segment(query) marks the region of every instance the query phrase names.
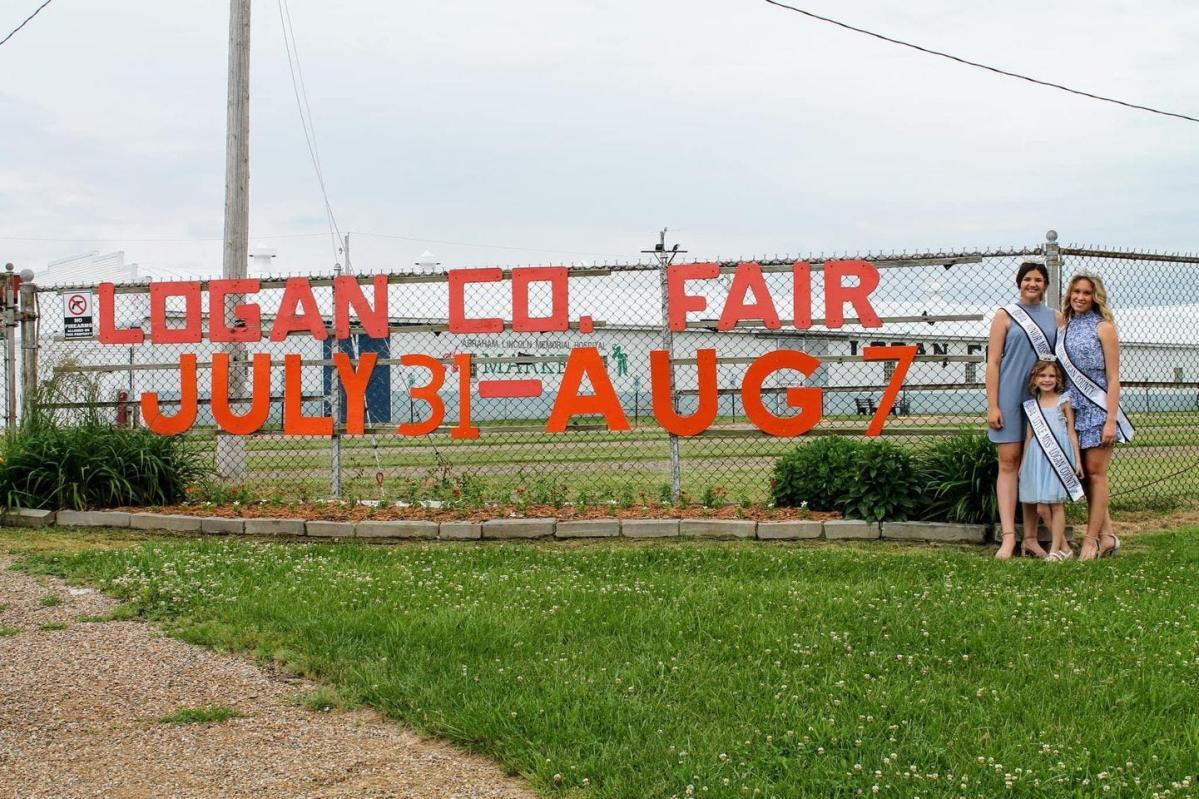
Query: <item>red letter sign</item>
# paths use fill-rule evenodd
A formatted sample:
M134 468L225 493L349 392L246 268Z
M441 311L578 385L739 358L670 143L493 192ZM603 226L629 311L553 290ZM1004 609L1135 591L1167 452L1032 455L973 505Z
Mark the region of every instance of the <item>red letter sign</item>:
M697 353L698 389L698 407L695 413L689 416L683 416L677 413L673 405L670 354L667 350L655 350L650 352L651 360L652 401L655 419L669 432L679 436L694 436L706 430L716 418L718 407L718 398L716 368L716 353L714 349L699 349Z
M213 353L212 368L212 409L214 420L220 429L235 435L249 435L260 430L269 418L271 395L271 356L265 353L256 353L253 357L253 378L251 407L245 414L237 415L232 411L229 393L229 379L230 357L228 352Z
M338 339L349 338L349 306L353 308L367 334L373 338L385 338L389 332L388 305L388 279L386 275L375 275L372 279L375 301L373 310L367 303L362 289L356 277L342 275L334 278L334 304L335 334Z
M189 429L196 420L198 403L197 370L197 358L195 354L188 353L181 355L180 366L180 381L181 393L180 408L177 414L168 417L161 413L157 392L143 392L140 401L141 413L151 431L162 435L174 435L182 433Z
M667 270L668 298L668 317L670 330L681 331L686 329L686 319L688 311L701 311L707 308L706 300L703 296L686 294L686 281L696 279L709 279L719 276L719 265L715 263L698 263L669 266Z
M298 277L287 280L274 326L269 339L276 342L285 340L289 333L296 331L307 331L317 340L324 340L328 334L318 306L312 293L309 278ZM296 313L300 309L304 313Z
M401 356L400 362L404 366L417 366L429 369L431 376L429 383L423 386L411 386L410 396L415 400L424 400L430 405L432 413L429 419L421 422L399 424L397 430L400 435L409 436L425 435L437 429L444 417L444 403L438 392L444 382L445 372L444 366L437 360L426 354L408 353Z
M882 323L870 304L869 296L878 286L880 279L877 269L869 262L862 260L827 261L824 266L824 280L826 311L825 326L830 329L841 328L844 322L843 304L848 301L854 308L862 326L868 328L882 327ZM845 286L844 279L852 276L858 278L859 282L857 286Z
M604 416L609 430L626 431L631 429L629 423L609 378L600 355L596 347L573 348L569 356L554 406L546 425L546 431L553 433L564 432L572 417L581 414L598 414ZM595 393L591 395L582 395L578 393L585 376L589 378Z
M760 264L756 262L745 262L738 265L717 329L723 331L734 328L740 320L761 320L768 329L781 329L781 323L771 295L763 278ZM746 294L752 290L755 302L751 304L746 302Z
M786 437L802 435L816 425L823 416L823 391L817 387L792 387L786 390L786 399L788 406L800 409L800 413L791 417L780 417L767 410L762 400L761 391L764 382L772 373L781 369L795 369L809 377L820 365L820 361L812 356L796 350L779 350L763 355L753 362L746 372L742 386L742 400L747 418L768 435Z
M228 280L222 279L209 281L209 339L213 342L256 342L261 340L261 313L257 303L239 303L232 309L233 315L243 324L230 328L226 325L224 309L226 294L252 294L260 291L260 282L257 278Z
M143 342L144 334L140 326L120 329L115 327L115 296L114 283L100 283L99 288L99 304L100 342L104 344L138 344Z
M480 268L478 269L455 269L449 271L449 332L454 333L488 333L501 332L503 328L503 320L495 317L475 319L467 318L465 310L465 287L468 283L495 282L502 280L502 270L498 268Z
M893 406L907 373L917 354L917 345L908 345L904 346L868 346L863 349L864 361L894 360L898 362L874 416L867 429L867 436L877 436L881 434L888 414Z
M568 275L566 267L524 267L512 269L512 300L513 306L512 329L517 332L561 332L569 329L568 310ZM529 317L528 300L528 289L531 282L549 282L551 287L551 312L549 316L533 318Z
M199 343L202 339L201 283L197 281L159 282L150 285L151 312L151 339L153 343ZM167 298L173 296L182 296L185 302L185 325L181 328L171 328L167 326L166 313Z

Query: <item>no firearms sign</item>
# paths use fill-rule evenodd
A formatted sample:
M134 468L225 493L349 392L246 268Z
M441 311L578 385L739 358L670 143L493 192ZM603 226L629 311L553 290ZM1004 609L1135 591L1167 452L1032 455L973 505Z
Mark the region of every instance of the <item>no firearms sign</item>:
M62 293L64 312L64 338L68 339L85 338L90 338L95 335L94 324L94 306L92 293L84 291L68 291Z

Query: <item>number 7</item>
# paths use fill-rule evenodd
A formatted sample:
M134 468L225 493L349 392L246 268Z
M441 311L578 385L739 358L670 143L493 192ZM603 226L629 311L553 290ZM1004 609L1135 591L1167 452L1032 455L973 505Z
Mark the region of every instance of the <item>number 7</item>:
M872 437L880 436L888 416L896 400L909 368L914 361L917 354L917 345L903 345L899 346L868 346L863 349L864 361L878 361L895 360L897 364L874 416L867 429L866 435Z

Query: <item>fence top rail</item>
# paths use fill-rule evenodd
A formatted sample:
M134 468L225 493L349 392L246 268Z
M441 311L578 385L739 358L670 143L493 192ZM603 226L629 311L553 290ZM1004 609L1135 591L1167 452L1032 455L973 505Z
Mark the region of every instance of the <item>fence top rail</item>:
M734 259L718 257L705 263L716 263L725 271L732 271L739 263L754 262L766 268L788 268L797 261L808 261L816 271L832 260L866 260L881 268L896 268L926 266L943 266L947 268L963 263L978 263L988 258L1043 256L1043 247L1021 249L903 254L889 253L849 253L813 256L762 256ZM621 272L654 272L661 268L658 263L634 262L590 265L567 265L571 277L602 277ZM448 272L428 273L388 272L363 272L341 277L351 277L362 283L368 283L379 275L386 275L389 285L423 283L443 283L448 281ZM326 274L281 274L249 277L259 280L261 289L282 289L290 279L305 278L315 287L332 285L335 276ZM167 280L147 278L143 280L114 283L116 293L147 293L151 284ZM99 282L82 283L59 283L39 285L38 291L54 293L95 289ZM204 291L216 276L191 278L172 276L169 282L199 282ZM503 278L511 278L512 267L503 267Z
M1060 251L1062 255L1093 257L1120 260L1148 261L1168 263L1199 264L1199 254L1179 253L1168 254L1164 253L1144 252L1068 246L1063 246Z

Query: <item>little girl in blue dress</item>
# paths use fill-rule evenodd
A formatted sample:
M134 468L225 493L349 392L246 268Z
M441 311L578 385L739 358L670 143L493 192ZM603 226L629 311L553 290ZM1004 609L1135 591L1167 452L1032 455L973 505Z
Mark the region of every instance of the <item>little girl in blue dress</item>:
M1035 441L1032 428L1029 424L1019 476L1018 492L1020 502L1044 504L1048 506L1052 539L1048 559L1063 560L1070 558L1073 554L1065 536L1065 503L1071 496L1039 443ZM1077 476L1081 476L1081 456L1079 440L1074 425L1074 412L1069 396L1065 391L1065 375L1062 366L1054 359L1043 359L1035 364L1029 376L1028 387L1058 444L1066 455Z

